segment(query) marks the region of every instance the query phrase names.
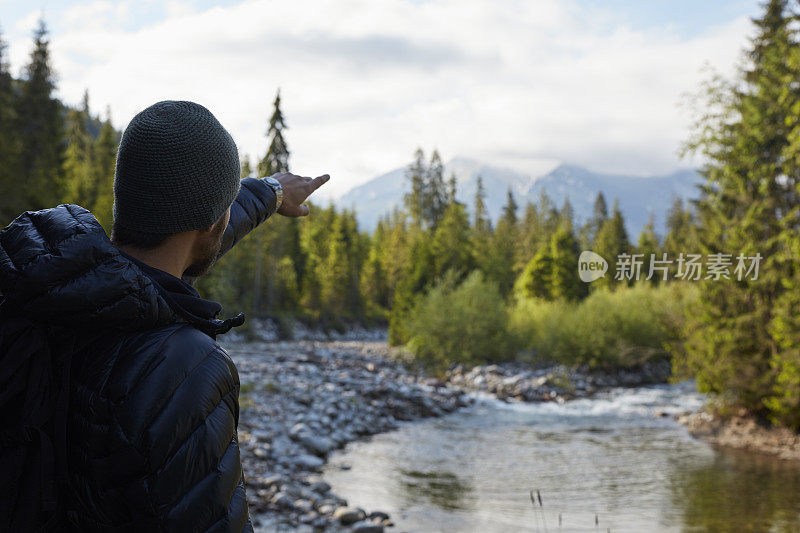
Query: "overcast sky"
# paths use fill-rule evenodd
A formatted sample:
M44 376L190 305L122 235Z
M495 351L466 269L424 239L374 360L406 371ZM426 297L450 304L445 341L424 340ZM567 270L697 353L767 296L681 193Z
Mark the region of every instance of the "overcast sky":
M438 148L446 160L462 155L538 175L563 161L601 171L652 175L691 165L676 154L687 134L690 116L678 106L686 92L695 90L704 77L703 64L710 64L723 73L732 73L760 7L755 0L487 0L185 1L125 0L117 2L97 1L0 0L0 27L8 44L13 73L19 74L31 51L31 34L42 11L51 31L53 65L58 75L58 97L76 105L87 88L94 112L110 107L115 126L122 129L136 112L162 99L190 99L207 106L232 133L241 151L260 158L266 150L265 129L277 87L281 88L292 170L305 175L332 174L328 192L336 195L383 172L408 163L416 147Z

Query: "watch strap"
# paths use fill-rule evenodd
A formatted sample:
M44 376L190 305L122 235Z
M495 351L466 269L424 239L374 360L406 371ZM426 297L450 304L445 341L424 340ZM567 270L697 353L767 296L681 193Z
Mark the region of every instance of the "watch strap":
M272 189L276 196L276 205L275 210L278 210L282 204L283 198L283 190L282 186L278 180L271 176L263 179Z

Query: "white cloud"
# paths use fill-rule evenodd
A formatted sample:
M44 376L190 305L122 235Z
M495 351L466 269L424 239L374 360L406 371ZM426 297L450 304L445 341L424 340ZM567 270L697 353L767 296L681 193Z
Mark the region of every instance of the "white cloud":
M277 86L281 88L293 169L305 174L331 173L330 193L340 193L378 173L406 163L416 147L438 147L446 159L459 154L536 173L557 160L584 165L597 170L645 173L667 172L680 164L675 150L687 133L688 118L675 107L684 92L697 88L705 61L729 73L750 30L747 19L736 19L688 40L666 30L658 31L620 27L597 26L595 15L578 9L572 2L554 0L489 2L474 0L434 0L426 2L349 0L279 2L247 0L237 5L194 12L186 2L170 1L161 21L125 32L123 23L137 4L100 1L74 7L59 16L60 30L52 37L53 61L59 76L59 93L68 102L78 102L87 87L95 110L110 105L116 126L123 127L135 112L161 99L191 99L208 106L232 132L242 150L257 158L265 148L264 132ZM11 37L11 61L18 69L27 55L32 15L19 23Z

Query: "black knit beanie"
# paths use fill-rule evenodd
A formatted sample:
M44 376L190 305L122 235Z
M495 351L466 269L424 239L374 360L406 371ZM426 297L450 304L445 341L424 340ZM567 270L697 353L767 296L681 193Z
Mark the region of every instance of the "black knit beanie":
M206 228L214 224L234 201L240 187L240 164L236 145L231 136L207 108L195 103L186 101L162 101L151 106L136 115L125 129L118 149L114 185L114 223L122 228L149 233L164 234Z

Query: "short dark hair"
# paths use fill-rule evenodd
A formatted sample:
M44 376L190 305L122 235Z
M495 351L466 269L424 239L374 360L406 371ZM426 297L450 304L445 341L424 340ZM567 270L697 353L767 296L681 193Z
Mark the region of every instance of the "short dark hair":
M111 240L115 245L131 246L131 247L142 250L150 250L158 247L166 241L170 234L145 232L121 227L115 222L112 229Z

